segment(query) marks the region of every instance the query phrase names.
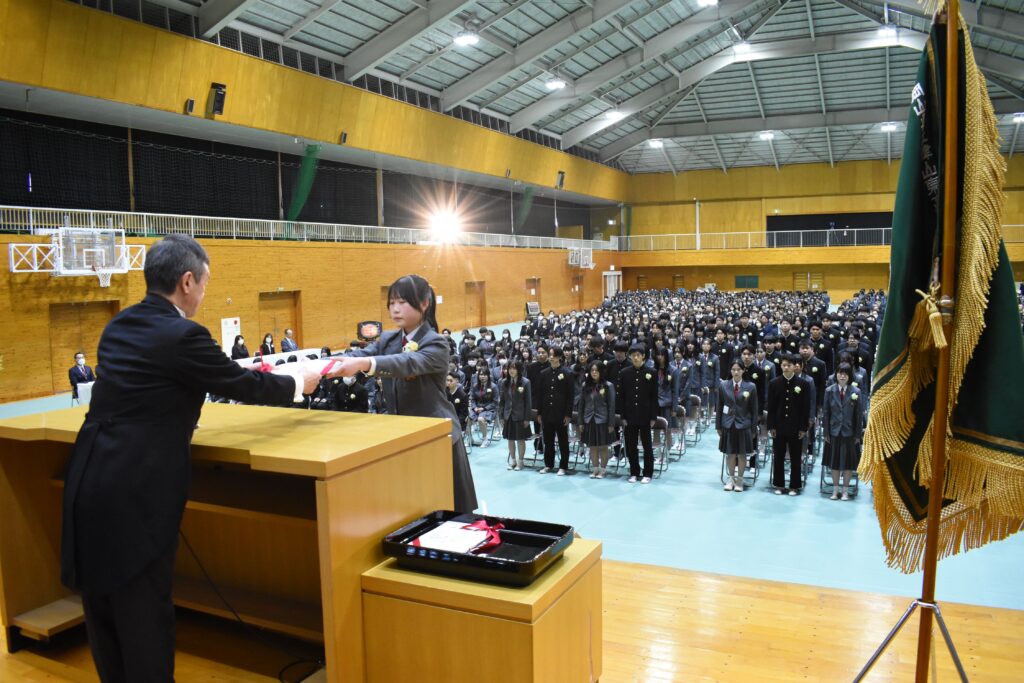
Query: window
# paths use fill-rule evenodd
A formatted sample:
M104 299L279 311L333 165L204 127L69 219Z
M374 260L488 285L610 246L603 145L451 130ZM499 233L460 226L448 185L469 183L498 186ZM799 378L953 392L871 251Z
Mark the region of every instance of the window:
M755 275L737 275L735 278L735 289L757 289L759 284L759 276Z

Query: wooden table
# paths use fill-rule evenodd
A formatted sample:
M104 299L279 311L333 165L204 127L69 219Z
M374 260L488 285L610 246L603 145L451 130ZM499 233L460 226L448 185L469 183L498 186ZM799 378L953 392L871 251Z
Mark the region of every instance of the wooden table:
M505 587L404 570L392 559L363 573L362 580L367 683L393 683L404 680L426 683L588 683L598 680L602 672L602 592L601 543L578 538L557 562L527 588Z
M432 510L453 507L450 425L447 420L217 404L206 404L192 444L193 484L181 530L229 602L248 622L325 645L327 681L360 683L364 682L361 573L383 561L380 539L387 533ZM62 478L69 453L85 414L85 408L73 408L0 421L0 618L10 644L24 637L44 639L83 622L81 602L59 583ZM231 614L206 583L194 559L183 545L177 555L174 600L181 606L231 618Z

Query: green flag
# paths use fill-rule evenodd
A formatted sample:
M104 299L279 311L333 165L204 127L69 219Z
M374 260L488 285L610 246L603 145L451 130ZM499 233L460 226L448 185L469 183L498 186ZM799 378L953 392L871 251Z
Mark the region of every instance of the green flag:
M1024 520L1024 352L1011 267L1002 241L1001 226L1005 164L999 153L998 133L984 78L975 63L969 36L961 29L958 97L960 115L958 135L959 182L955 298L956 305L950 340L949 425L946 442L947 465L939 542L940 558L1019 532ZM929 319L941 263L945 120L945 27L934 27L921 59L911 105L893 218L889 297L875 360L871 403L860 474L874 485L874 500L890 564L910 573L922 568L931 470L932 429L938 349Z

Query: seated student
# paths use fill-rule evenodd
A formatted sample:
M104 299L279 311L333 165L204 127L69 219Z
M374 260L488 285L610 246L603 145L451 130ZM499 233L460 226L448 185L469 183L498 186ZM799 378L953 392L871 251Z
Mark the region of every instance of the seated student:
M460 426L464 429L468 428L469 401L463 388L462 383L458 375L453 372L449 372L446 378L446 397L452 404L455 410L459 420Z
M720 438L719 449L726 458L726 475L727 481L724 487L726 491L744 491L743 475L747 464L745 458L754 451L752 435L757 423L759 412L756 384L743 379L744 369L742 361L736 359L730 366L731 379L722 381L720 385L718 406L716 412L716 429Z
M444 328L441 332L442 336L449 345L450 355L451 357L455 357L457 354L457 346L453 338L452 338L450 329Z
M526 442L531 436L532 389L529 380L525 377L523 363L517 360L507 366L507 376L501 380L499 387L498 414L503 424L503 437L508 441L509 461L508 469L522 470L524 465Z
M483 369L486 367L483 363L479 353L475 350L468 353L465 358L464 364L461 369L465 378L464 389L466 389L467 393L471 393L475 387L478 368Z
M482 443L486 441L488 424L493 421L497 408L497 393L486 368L481 368L475 376L475 381L469 394L470 398L470 418L477 422L482 439Z
M356 376L342 378L342 382L335 387L334 402L334 409L341 412L369 413L369 395L367 390Z
M238 334L235 338L231 351L231 359L236 360L249 357L249 352L245 344L243 335Z
M864 424L860 391L850 386L849 381L852 376L852 369L849 364L841 363L836 371L836 383L828 387L823 405L822 428L824 432L825 446L823 465L831 469L834 488L830 499L835 500L840 498L839 482L842 481L841 499L845 501L849 499L848 490L853 471L857 468L860 458L860 446Z
M600 479L604 477L609 457L608 447L617 431L615 410L616 402L614 385L605 379L606 367L602 361L594 360L588 366L580 392L578 415L578 430L581 436L581 442L589 449L591 468L590 478Z

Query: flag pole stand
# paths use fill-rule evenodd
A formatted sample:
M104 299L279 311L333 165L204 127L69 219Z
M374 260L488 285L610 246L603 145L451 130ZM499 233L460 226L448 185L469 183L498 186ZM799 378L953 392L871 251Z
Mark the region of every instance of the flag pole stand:
M958 143L959 41L958 26L959 0L948 0L944 11L946 32L945 144L940 295L938 304L947 345L939 350L933 423L932 458L932 478L930 484L921 597L912 603L854 680L858 683L864 678L917 608L921 608L915 683L927 683L932 649L932 618L934 614L962 682L967 683L967 677L935 598L939 533L945 477L946 457L946 438L948 425L950 361L957 254ZM935 20L943 24L943 12Z

